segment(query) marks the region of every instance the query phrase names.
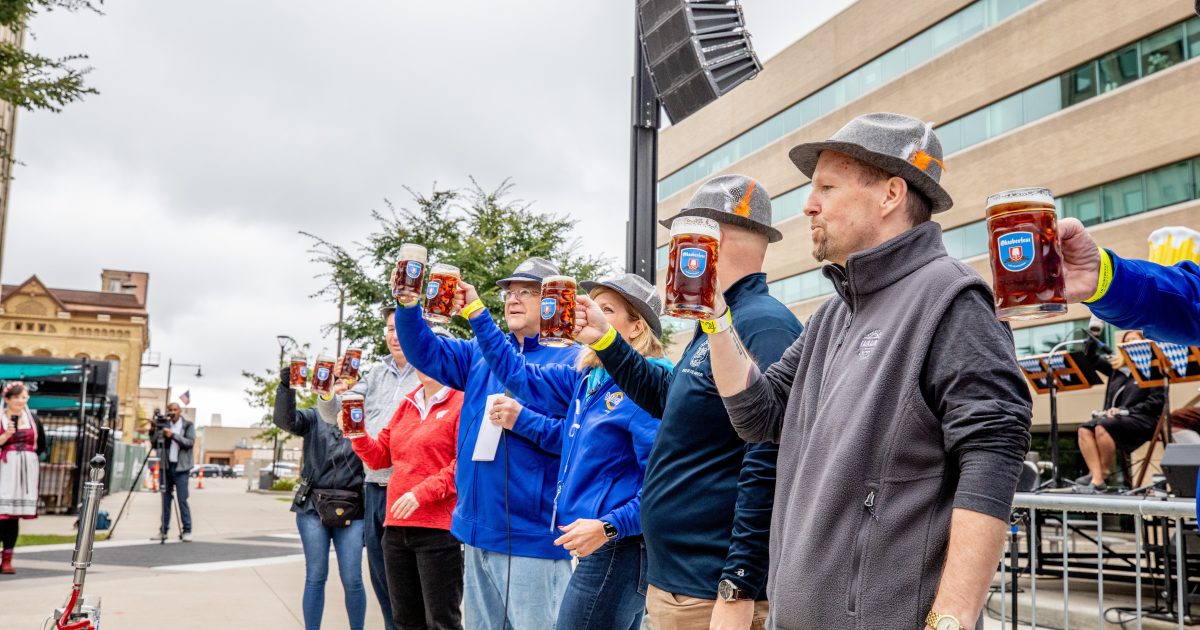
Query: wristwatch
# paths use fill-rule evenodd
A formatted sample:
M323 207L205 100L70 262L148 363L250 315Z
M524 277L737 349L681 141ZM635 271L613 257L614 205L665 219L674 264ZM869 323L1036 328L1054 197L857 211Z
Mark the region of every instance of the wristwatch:
M727 579L723 579L719 582L718 589L718 596L726 603L737 601L751 599L731 581Z
M941 615L931 610L926 618L926 625L937 630L966 630L955 617L948 615Z
M619 533L614 525L606 521L602 521L604 533L607 539L611 540L618 537Z

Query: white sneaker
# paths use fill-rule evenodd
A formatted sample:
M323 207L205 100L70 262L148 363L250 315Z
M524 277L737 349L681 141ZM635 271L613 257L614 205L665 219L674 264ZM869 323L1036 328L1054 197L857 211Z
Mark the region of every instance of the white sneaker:
M192 542L192 536L191 532L184 532L181 536L181 541L184 542Z

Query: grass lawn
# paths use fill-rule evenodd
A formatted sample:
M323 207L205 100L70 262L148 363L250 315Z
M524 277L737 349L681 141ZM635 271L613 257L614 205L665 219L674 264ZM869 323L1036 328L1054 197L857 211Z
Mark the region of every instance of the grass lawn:
M76 535L38 534L20 534L17 541L17 546L46 545L51 544L74 543L76 539ZM97 532L96 537L96 541L101 541L106 540L108 536L108 532Z

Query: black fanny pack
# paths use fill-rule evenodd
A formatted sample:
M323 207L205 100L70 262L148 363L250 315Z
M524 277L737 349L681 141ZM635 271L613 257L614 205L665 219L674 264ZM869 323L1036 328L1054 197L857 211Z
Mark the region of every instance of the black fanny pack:
M363 497L361 491L340 490L312 489L311 493L316 511L323 525L327 527L348 527L353 521L363 519L364 509Z

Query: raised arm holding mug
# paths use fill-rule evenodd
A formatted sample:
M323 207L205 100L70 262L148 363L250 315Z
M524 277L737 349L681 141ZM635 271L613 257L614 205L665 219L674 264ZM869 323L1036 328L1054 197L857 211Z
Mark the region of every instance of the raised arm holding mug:
M736 327L738 304L707 323L713 374L737 432L747 441L779 443L779 466L772 524L770 593L773 624L778 627L934 628L944 630L981 626L980 611L1000 557L1021 462L1029 442L1031 399L1016 362L1012 332L996 318L990 288L974 271L946 254L939 227L929 216L953 205L941 183L941 146L929 125L908 116L884 113L861 116L838 131L830 141L798 145L789 156L813 183L805 211L811 221L813 251L838 293L814 313L801 337L767 370L757 365Z

